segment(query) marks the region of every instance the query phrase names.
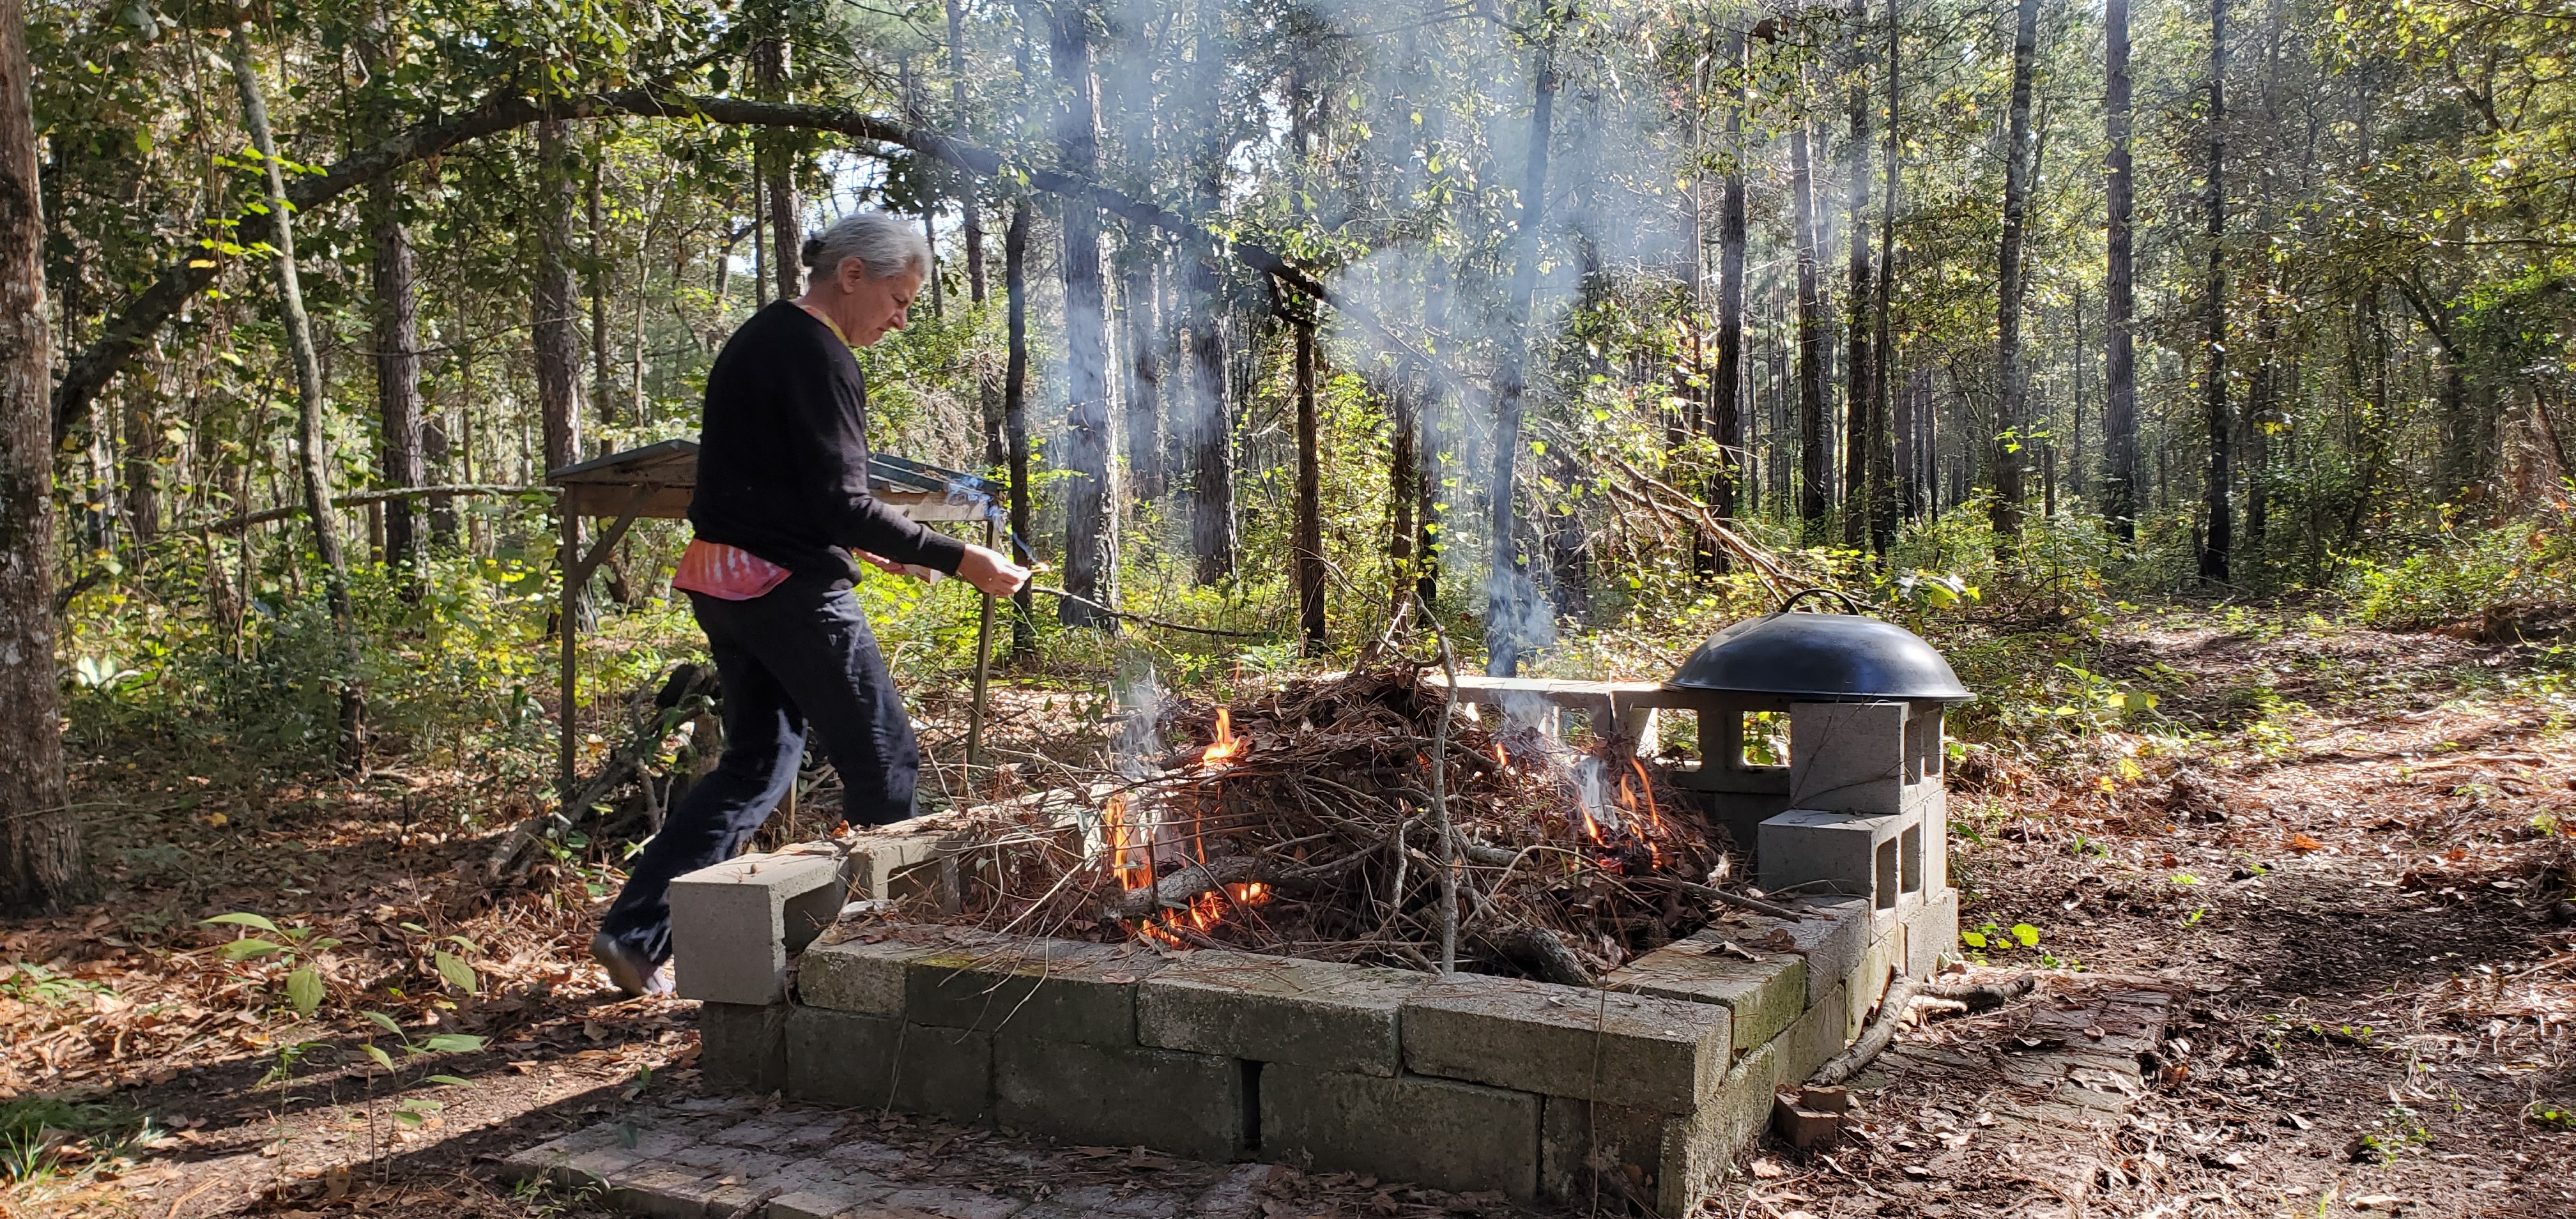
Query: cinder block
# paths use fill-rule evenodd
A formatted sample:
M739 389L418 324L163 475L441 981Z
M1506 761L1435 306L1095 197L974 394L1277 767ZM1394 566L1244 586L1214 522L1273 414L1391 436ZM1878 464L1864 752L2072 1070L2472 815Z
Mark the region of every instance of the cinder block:
M1230 952L1200 951L1174 961L1142 983L1137 992L1137 1035L1143 1045L1391 1078L1402 1064L1398 1012L1404 999L1429 980L1427 975L1401 970Z
M904 1016L908 989L907 974L918 963L956 954L961 946L951 940L901 935L873 942L850 941L814 947L802 955L795 969L795 990L798 1001L808 1006L893 1018Z
M1865 898L1816 898L1791 903L1821 916L1789 921L1737 910L1726 910L1690 940L1708 942L1729 940L1757 951L1787 951L1803 956L1807 965L1807 1004L1811 1006L1845 977L1869 943L1870 915Z
M1956 889L1942 888L1920 904L1911 904L1899 914L1905 928L1906 975L1918 978L1929 978L1937 972L1944 959L1958 957L1958 895Z
M1778 1041L1747 1055L1727 1076L1718 1095L1694 1114L1684 1148L1667 1147L1667 1170L1691 1191L1693 1203L1727 1175L1737 1154L1757 1137L1769 1121L1774 1093L1781 1082L1784 1066Z
M934 861L961 839L958 830L945 817L921 817L864 830L838 844L847 851L842 866L852 896L873 899L904 896L896 883L897 875Z
M1802 1082L1813 1076L1816 1070L1849 1044L1848 1031L1851 1025L1850 992L1846 984L1838 982L1823 1000L1808 1008L1780 1039L1783 1081Z
M1722 1077L1732 1049L1729 1012L1718 1006L1461 973L1427 982L1406 999L1399 1017L1405 1065L1410 1072L1556 1096L1568 1096L1673 1112L1689 1111Z
M672 881L669 892L676 991L680 998L749 1005L776 1003L783 997L788 961L836 919L842 900L839 866L830 856L810 854L750 854L684 875Z
M1136 1045L1136 983L1161 967L1162 959L1152 952L1130 947L1052 940L1019 940L968 950L956 950L911 961L905 969L905 1018L916 1023L994 1032L1005 1028L1050 1040L1120 1046Z
M1760 823L1756 848L1763 890L1800 896L1853 895L1868 897L1877 909L1894 909L1901 881L1899 838L1909 822L1899 814L1857 815L1796 807Z
M907 1024L901 1021L793 1004L786 1021L788 1095L794 1099L851 1108L884 1109L935 1116L966 1123L989 1122L993 1108L993 1039L990 1033Z
M1051 1040L1014 1030L994 1035L997 1091L995 1115L1000 1124L1086 1143L1145 1146L1204 1160L1227 1161L1246 1149L1245 1065L1233 1059L1163 1050Z
M1684 939L1644 955L1610 974L1603 983L1611 989L1675 1000L1718 1004L1730 1010L1733 1048L1740 1053L1772 1039L1807 1007L1807 966L1802 956L1786 952L1754 953L1758 960L1746 960L1723 949L1724 940Z
M1905 924L1894 916L1880 916L1871 919L1872 938L1867 948L1844 979L1852 999L1850 1020L1845 1040L1857 1037L1896 971L1905 965Z
M1790 797L1793 807L1845 813L1900 814L1906 775L1908 704L1901 702L1860 703L1792 703L1791 711Z
M1530 1200L1537 1192L1541 1098L1528 1093L1410 1075L1385 1077L1276 1064L1260 1068L1261 1155L1326 1170L1357 1172L1463 1192L1498 1190L1517 1200Z
M715 1087L767 1094L782 1089L786 1083L785 1028L786 1004L754 1005L706 1002L698 1009L701 1044L699 1065L705 1081Z
M1561 1202L1589 1202L1596 1173L1642 1186L1658 1213L1684 1214L1664 1208L1659 1195L1668 1126L1684 1130L1688 1121L1671 1114L1562 1097L1547 1097L1542 1110L1539 1175L1540 1196ZM1607 1200L1620 1198L1620 1187L1604 1180L1601 1195Z

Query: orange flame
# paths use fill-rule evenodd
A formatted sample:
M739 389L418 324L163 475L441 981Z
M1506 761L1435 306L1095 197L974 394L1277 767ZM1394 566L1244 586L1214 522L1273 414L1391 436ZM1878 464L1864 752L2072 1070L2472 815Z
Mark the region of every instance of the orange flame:
M1243 752L1243 743L1236 739L1231 729L1229 709L1221 706L1215 709L1215 739L1203 752L1201 761L1203 766L1217 768L1227 765Z
M1150 887L1154 882L1149 847L1141 841L1138 828L1127 815L1127 800L1124 792L1112 796L1103 810L1102 823L1103 835L1109 851L1109 867L1124 891L1130 891Z
M1268 887L1258 881L1225 885L1222 893L1209 892L1196 895L1182 908L1164 910L1135 926L1142 937L1167 947L1182 948L1195 946L1192 934L1201 939L1222 924L1229 907L1248 908L1265 903L1269 897Z

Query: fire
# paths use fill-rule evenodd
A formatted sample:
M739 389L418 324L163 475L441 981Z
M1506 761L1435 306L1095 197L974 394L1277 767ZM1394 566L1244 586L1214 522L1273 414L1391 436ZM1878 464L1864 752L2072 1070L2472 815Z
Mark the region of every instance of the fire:
M1201 765L1210 768L1219 768L1228 764L1243 752L1244 743L1237 740L1231 730L1229 709L1221 706L1215 709L1215 740L1202 752Z
M1139 934L1150 941L1172 948L1195 947L1211 931L1221 925L1229 908L1248 908L1262 904L1269 899L1268 887L1258 881L1225 885L1222 893L1209 892L1196 895L1182 908L1164 910L1136 925Z
M1147 888L1154 884L1150 844L1129 815L1127 798L1123 792L1112 796L1103 810L1102 827L1111 871L1125 891Z

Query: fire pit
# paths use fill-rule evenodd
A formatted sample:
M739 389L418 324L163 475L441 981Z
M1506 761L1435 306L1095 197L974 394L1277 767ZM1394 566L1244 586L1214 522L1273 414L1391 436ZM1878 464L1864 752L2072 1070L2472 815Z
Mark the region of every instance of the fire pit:
M1461 680L1455 691L1406 671L1303 684L1259 704L1171 720L1188 745L1085 792L1057 791L728 862L676 881L672 899L679 993L702 1001L703 1065L713 1080L815 1102L901 1111L1214 1160L1257 1159L1529 1199L1622 1196L1667 1215L1693 1207L1768 1117L1777 1085L1803 1080L1850 1041L1896 970L1927 974L1955 944L1956 900L1940 870L1939 707L1957 688L1747 690L1689 684L1694 674L1723 673L1776 616L1719 636L1668 686ZM1704 760L1681 771L1634 756L1642 718L1661 709L1700 715ZM1788 763L1773 774L1725 743L1751 705L1789 719ZM1761 914L1701 900L1729 879L1728 824L1781 909ZM1441 712L1451 701L1521 709L1522 726L1496 729ZM1564 712L1590 718L1596 741L1581 752L1562 745ZM1432 955L1445 941L1472 972L1440 973ZM1559 722L1529 727L1531 704Z

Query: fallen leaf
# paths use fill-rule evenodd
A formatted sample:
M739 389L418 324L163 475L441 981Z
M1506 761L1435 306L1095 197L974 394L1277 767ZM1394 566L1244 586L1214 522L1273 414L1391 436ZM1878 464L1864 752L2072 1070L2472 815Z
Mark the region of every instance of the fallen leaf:
M2302 832L2293 832L2284 843L2285 848L2293 851L2305 853L2323 849L2324 844Z
M1776 1161L1767 1156L1754 1161L1751 1166L1751 1171L1755 1177L1766 1179L1777 1179L1787 1175L1786 1169Z

